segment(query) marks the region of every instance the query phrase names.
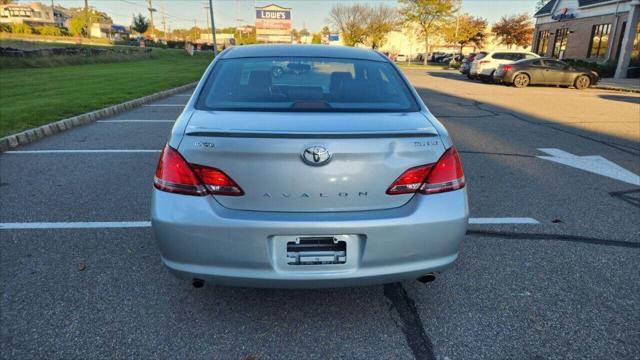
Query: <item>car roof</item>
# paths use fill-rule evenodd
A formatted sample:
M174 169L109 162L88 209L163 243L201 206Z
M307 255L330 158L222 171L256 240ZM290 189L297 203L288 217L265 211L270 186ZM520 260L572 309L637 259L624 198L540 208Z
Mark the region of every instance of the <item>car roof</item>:
M489 54L502 53L510 53L527 54L532 54L537 55L537 54L527 51L521 51L513 50L515 51L507 50L503 50L499 51L490 51Z
M387 62L388 58L372 50L342 46L316 45L292 45L284 44L270 45L265 44L263 45L251 45L235 46L225 51L221 54L223 59L230 59L256 57L316 57L337 58L356 59Z

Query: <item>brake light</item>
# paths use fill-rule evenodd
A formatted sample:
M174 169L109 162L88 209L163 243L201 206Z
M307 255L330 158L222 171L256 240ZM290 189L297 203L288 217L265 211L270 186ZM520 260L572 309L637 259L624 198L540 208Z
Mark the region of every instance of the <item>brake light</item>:
M388 189L386 193L392 195L412 193L419 192L425 194L432 194L462 189L465 185L465 179L459 155L456 149L452 145L441 157L435 164L429 164L412 168L404 172Z
M463 188L465 185L465 179L460 158L456 148L452 146L441 157L430 172L420 189L420 193L429 194L451 191Z
M512 70L512 65L502 65L502 71L505 72Z
M191 165L182 157L178 151L167 145L163 150L158 163L154 180L154 187L163 191L188 195L203 196L209 194L239 196L244 194L241 188L230 178L220 170L200 165Z

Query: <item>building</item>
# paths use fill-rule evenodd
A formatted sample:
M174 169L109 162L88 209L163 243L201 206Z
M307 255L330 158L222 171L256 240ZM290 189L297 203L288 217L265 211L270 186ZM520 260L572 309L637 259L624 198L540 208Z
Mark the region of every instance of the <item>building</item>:
M525 47L513 46L509 49L504 45L500 44L499 41L493 34L489 26L485 31L486 36L482 47L478 48L473 44L467 44L461 50L460 45L448 43L442 37L435 34L430 36L429 49L428 53L436 52L455 53L462 52L464 55L482 50L493 51L503 51L507 50L522 51L528 50L528 46ZM425 54L425 45L423 39L416 36L414 31L406 28L401 31L391 31L386 37L386 41L378 50L392 54L402 54L414 58L419 54Z
M536 22L532 50L540 55L565 59L578 59L597 62L616 61L616 78L622 78L637 75L640 64L640 26L637 21L640 16L640 0L550 0L534 15Z
M0 5L0 23L9 24L27 24L31 26L56 26L62 28L66 27L71 16L67 10L61 7L54 7L46 6L40 3L33 3L29 4L10 4Z
M90 29L90 36L94 38L104 38L112 40L116 40L129 39L131 32L129 27L125 26L108 23L92 23Z

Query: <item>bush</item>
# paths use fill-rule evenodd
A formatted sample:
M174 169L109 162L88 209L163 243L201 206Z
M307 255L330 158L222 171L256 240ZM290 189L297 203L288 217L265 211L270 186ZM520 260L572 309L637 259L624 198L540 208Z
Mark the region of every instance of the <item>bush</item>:
M36 29L34 30L41 35L52 36L62 36L63 32L58 27L52 26L42 26L34 28Z
M11 32L11 27L7 24L0 24L0 32Z
M603 63L592 62L584 60L564 59L565 62L575 67L579 67L588 69L597 72L600 78L614 77L616 66L616 62L611 60Z
M30 26L26 24L11 24L11 31L12 33L21 34L32 34L34 29Z

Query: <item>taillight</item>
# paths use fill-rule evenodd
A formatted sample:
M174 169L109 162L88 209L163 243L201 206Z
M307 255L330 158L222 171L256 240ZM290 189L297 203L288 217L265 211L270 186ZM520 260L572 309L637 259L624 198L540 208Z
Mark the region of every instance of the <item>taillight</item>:
M433 167L433 164L426 165L412 168L406 171L397 179L394 182L388 189L386 193L390 195L404 194L409 193L413 193L417 191L422 185L427 175Z
M501 68L502 66L502 71L505 72L512 70L512 65L502 65Z
M157 189L169 192L189 195L202 196L209 194L239 196L244 194L241 188L230 178L220 170L200 165L191 165L180 155L178 151L167 145L163 150L158 163L154 180L154 185Z
M483 61L479 61L479 65L487 64L491 62L487 60L481 60Z
M465 185L465 179L459 155L456 149L452 145L441 157L435 164L429 164L412 168L404 172L388 189L386 193L392 195L412 193L419 192L425 194L431 194L451 191L463 188Z

